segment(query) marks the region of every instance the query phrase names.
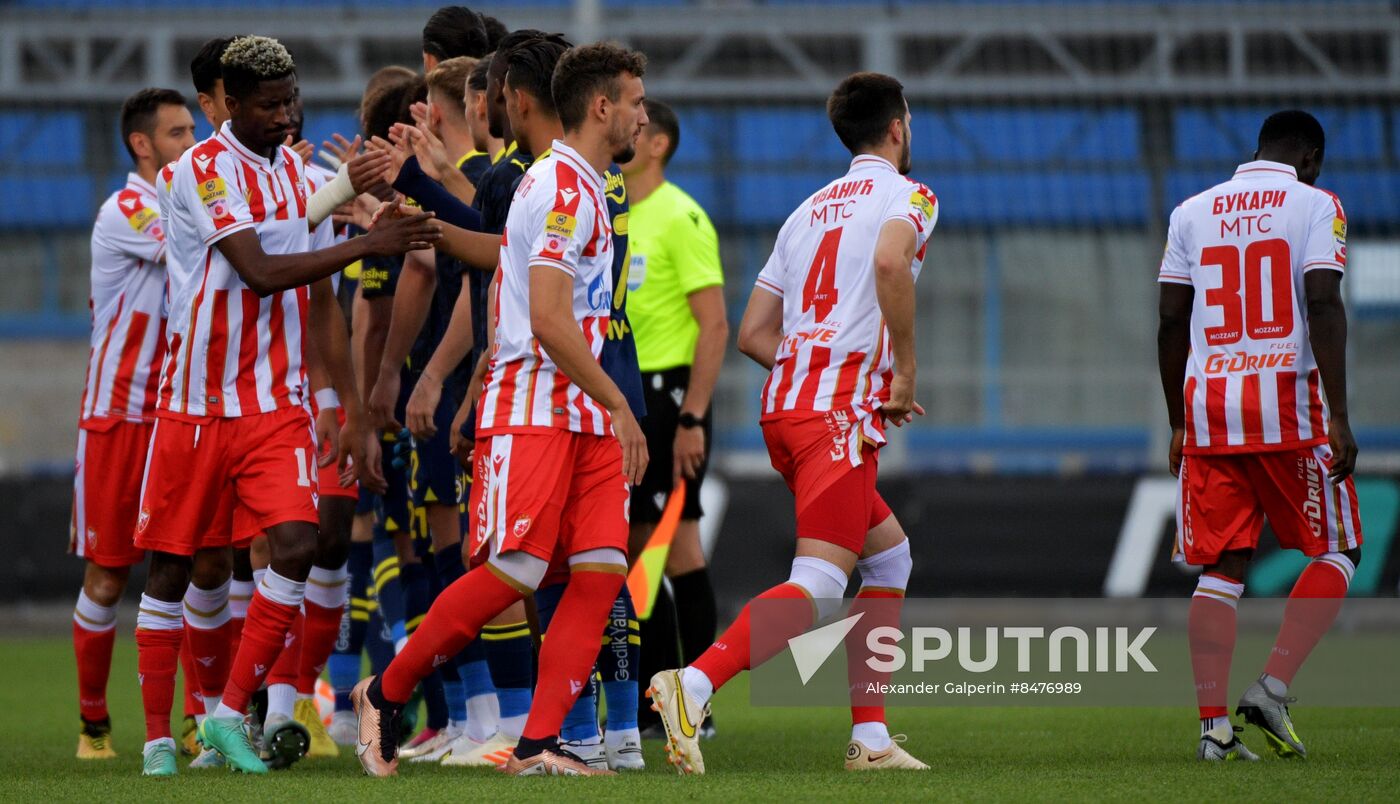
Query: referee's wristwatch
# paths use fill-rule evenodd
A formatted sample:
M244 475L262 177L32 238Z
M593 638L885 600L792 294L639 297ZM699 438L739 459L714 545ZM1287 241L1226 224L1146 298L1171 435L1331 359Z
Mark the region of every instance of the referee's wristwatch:
M681 412L678 416L677 423L679 427L689 429L700 427L702 424L702 420L691 412Z

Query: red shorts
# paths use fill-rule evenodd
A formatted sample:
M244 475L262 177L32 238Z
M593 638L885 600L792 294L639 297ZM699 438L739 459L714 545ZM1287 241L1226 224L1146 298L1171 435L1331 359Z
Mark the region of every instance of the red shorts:
M180 419L162 418L156 423L148 456L136 531L136 546L186 556L203 547L220 547L245 540L273 526L290 521L319 522L314 438L310 417L303 407L289 407L270 413L234 418L213 418L198 424Z
M359 496L358 482L352 480L349 485L341 485L339 477L339 460L324 467L318 467L318 480L319 492L322 496L331 497L340 497L358 500ZM337 408L337 422L343 429L345 422L344 408ZM348 450L349 445L343 443L340 448ZM318 464L320 454L319 450L321 445L318 444Z
M545 429L523 433L501 434L478 439L470 504L475 516L470 545L473 561L478 564L485 556L519 550L547 561L592 549L615 548L627 553L629 486L622 472L622 452L616 438Z
M859 466L852 466L849 454L851 439L849 428L855 425L831 414L815 414L810 417L773 418L761 424L772 465L783 477L796 499L797 536L828 542L860 554L869 531L891 515L890 509L877 492L878 449L867 442L860 442L861 460Z
M1266 517L1282 547L1301 550L1307 556L1346 551L1363 543L1354 481L1350 477L1338 486L1326 479L1332 451L1325 445L1273 452L1224 455L1194 454L1183 458L1179 479L1177 551L1189 564L1206 566L1216 563L1224 550L1255 549Z
M138 518L141 487L140 473L135 468L144 466L153 426L149 423L115 421L79 429L76 458L72 517L70 528L69 552L104 567L119 568L140 563L144 558L144 550L134 545L133 538Z

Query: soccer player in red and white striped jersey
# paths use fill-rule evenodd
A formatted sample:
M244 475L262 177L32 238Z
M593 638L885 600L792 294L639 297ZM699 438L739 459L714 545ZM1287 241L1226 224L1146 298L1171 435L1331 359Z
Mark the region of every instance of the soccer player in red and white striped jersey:
M842 81L828 101L828 114L839 138L854 156L847 173L813 193L788 218L752 293L739 332L739 349L772 372L763 392L762 425L771 460L796 497L797 545L789 579L758 596L710 648L688 667L655 674L650 691L668 733L667 752L680 773L704 773L698 737L712 693L739 673L764 662L812 623L811 599L823 610L839 605L851 572L859 565L863 581L855 605L865 615L848 644L864 646L864 635L878 623L894 625L912 566L907 537L874 487L886 422L900 427L923 409L915 402L914 287L939 210L930 189L910 179L910 114L899 82L890 76L860 72ZM852 737L845 756L847 769L928 769L889 737L881 695L852 692ZM774 637L773 651L751 648L751 611L757 603L761 617L782 609L763 630ZM852 675L861 674L860 651L851 650ZM852 689L869 689L852 677Z
M352 695L359 718L361 763L372 776L396 774L399 721L414 685L459 651L494 617L538 588L551 569L567 573L568 581L540 652L538 682L522 737L502 770L513 775L611 775L611 771L593 769L559 746L562 721L589 679L607 617L626 575L628 481L639 481L646 464L645 440L623 394L599 363L612 303L612 232L602 175L612 162L629 160L645 118L642 78L646 63L640 54L605 43L558 51L561 45L542 39L522 44L511 57L558 58L550 95L565 136L535 162L517 188L502 242L495 336L487 386L479 411L475 500L480 501L473 544L484 546L486 558L439 595L421 626L381 676L361 682Z
M1255 758L1235 736L1227 717L1226 688L1235 636L1235 606L1244 589L1244 573L1266 517L1284 547L1299 549L1313 560L1295 584L1277 643L1260 679L1245 692L1236 711L1261 729L1271 748L1284 757L1306 753L1289 720L1285 695L1296 671L1334 618L1359 559L1362 537L1352 473L1357 449L1348 424L1345 373L1345 312L1339 287L1346 265L1346 218L1338 198L1313 186L1321 171L1325 141L1322 126L1306 111L1283 111L1269 117L1261 128L1255 161L1240 165L1232 178L1185 201L1173 212L1160 272L1159 362L1172 430L1170 469L1179 479L1177 556L1204 569L1191 605L1190 635L1201 724L1200 759Z
M93 229L90 308L92 316L89 363L80 414L70 551L87 561L84 581L74 613L73 637L78 670L80 712L83 723L76 755L81 759L113 758L106 694L115 631L116 605L126 585L130 566L143 560L144 552L133 544L140 484L134 468L143 465L154 420L157 376L165 353L165 233L160 222L154 183L159 169L194 144L194 122L180 93L167 89L145 89L126 99L121 112L122 138L134 163L125 185L102 204Z
M290 623L300 607L316 544L318 515L314 439L305 403L304 340L310 332L347 410L346 444L359 471L376 466L349 363L346 328L327 278L355 259L427 247L438 238L428 214L390 217L363 238L311 252L304 165L284 143L297 93L295 67L285 48L267 37L241 37L227 46L221 60L229 121L213 136L188 151L170 171L162 202L170 278L168 349L157 396L157 424L151 438L136 530L136 544L152 551L151 569L138 620L139 665L147 717L146 774L169 775L176 772L168 719L176 658L182 633L181 608L193 551L268 533L272 565L255 593L221 704L200 723L200 742L219 751L238 771L267 772L241 728L247 702L282 649Z

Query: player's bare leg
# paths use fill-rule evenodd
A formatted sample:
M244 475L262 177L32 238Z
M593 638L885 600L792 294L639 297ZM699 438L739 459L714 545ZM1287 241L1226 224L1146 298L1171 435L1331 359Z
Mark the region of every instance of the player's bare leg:
M699 746L699 736L713 693L741 672L763 663L781 651L788 639L806 631L817 617L828 612L814 610L841 600L851 571L856 567L857 553L820 539L798 538L796 554L788 580L766 591L746 605L734 622L698 661L682 669L664 671L653 676L648 692L667 732L667 759L682 774L703 774L705 769ZM816 602L816 606L806 606L806 617L798 615L799 607L793 605L791 617L784 617L781 627L763 635L763 645L756 651L751 642L750 608L758 600L805 600Z
M862 683L888 681L888 674L875 674L865 665L867 637L874 628L885 626L898 628L900 611L912 569L909 541L898 521L881 502L881 520L869 531L857 566L860 570L862 581L849 614L863 614L862 618L847 636L848 671L852 690L852 734L846 751L845 768L854 771L879 770L928 770L929 766L912 756L902 747L903 735L889 735L883 694L856 688Z
M1188 623L1188 635L1200 717L1200 735L1197 757L1206 761L1253 760L1258 759L1236 736L1236 731L1228 719L1227 686L1236 637L1236 609L1243 590L1244 573L1253 550L1225 550L1216 562L1205 567L1192 598Z
M73 640L78 672L80 712L82 723L76 756L80 759L108 759L117 757L110 740L111 725L106 698L116 626L116 606L126 588L130 567L104 567L88 560L85 569L83 586L74 610Z

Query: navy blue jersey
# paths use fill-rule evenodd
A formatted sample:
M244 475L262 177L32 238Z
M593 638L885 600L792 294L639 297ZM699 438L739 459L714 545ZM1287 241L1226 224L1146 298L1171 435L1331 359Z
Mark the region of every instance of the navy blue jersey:
M605 193L613 229L613 306L607 339L602 346L601 365L624 394L635 417L641 419L647 416L635 339L626 315L627 276L631 259L628 237L629 202L621 167L612 163L605 174Z
M479 189L483 178L493 164L491 156L485 152L473 151L463 157L458 163L458 167L472 184L475 188Z
M483 215L483 231L494 234L503 234L515 187L533 162L533 158L513 144L487 171L477 189L473 205ZM489 304L488 290L495 269L490 271L470 270L468 280L472 306L474 343L470 363L474 368L488 341L487 325Z

